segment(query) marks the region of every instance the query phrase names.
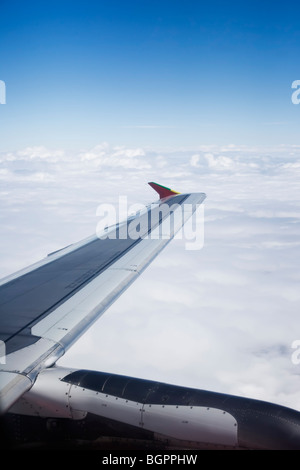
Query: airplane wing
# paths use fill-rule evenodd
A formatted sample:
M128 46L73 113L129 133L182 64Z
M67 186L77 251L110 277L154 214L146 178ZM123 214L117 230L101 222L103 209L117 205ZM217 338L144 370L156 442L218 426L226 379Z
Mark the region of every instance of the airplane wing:
M125 442L142 449L197 449L300 449L300 412L282 406L248 398L194 389L98 371L68 369L56 366L56 362L68 349L104 312L141 273L192 216L205 199L205 193L180 194L156 183L149 183L159 194L158 200L124 221L111 225L96 235L51 254L44 260L5 279L0 282L0 376L1 423L6 432L0 438L0 445L12 439L13 449L16 443L49 442L52 449L53 440L74 441L76 449L77 440L102 444L106 450L118 439L122 448Z
M68 349L106 310L134 281L175 235L203 202L206 197L204 193L180 194L156 183L149 183L159 194L158 200L127 220L107 228L103 232L51 254L41 261L0 281L0 339L3 353L0 362L0 405L2 413L6 412L26 391L30 389L41 371L53 365Z

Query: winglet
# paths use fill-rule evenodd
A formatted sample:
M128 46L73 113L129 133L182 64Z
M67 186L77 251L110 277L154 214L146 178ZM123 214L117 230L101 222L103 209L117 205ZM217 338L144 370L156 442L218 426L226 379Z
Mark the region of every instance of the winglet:
M148 184L159 194L160 199L162 199L171 196L181 194L177 192L172 190L171 189L158 184L153 182L149 182Z

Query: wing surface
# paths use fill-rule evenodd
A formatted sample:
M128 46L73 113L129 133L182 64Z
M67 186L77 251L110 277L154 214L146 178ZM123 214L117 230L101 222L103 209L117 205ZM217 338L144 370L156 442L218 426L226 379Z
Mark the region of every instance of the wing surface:
M160 199L120 224L111 227L103 232L101 237L96 235L51 254L43 260L23 270L0 281L0 339L5 349L5 356L1 358L0 369L0 404L2 412L6 411L24 392L30 389L36 377L41 370L54 364L77 339L87 330L141 273L167 244L197 209L207 196L203 193L178 194L158 185Z

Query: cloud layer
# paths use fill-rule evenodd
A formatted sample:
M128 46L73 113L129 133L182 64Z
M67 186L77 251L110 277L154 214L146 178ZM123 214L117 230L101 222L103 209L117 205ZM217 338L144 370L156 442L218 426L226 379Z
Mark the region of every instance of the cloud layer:
M94 233L98 222L96 213L99 203L118 203L118 196L126 195L130 203L147 203L157 198L146 181L156 181L181 192L199 191L208 194L205 206L205 243L202 251L187 251L183 240L174 240L133 285L60 361L61 365L108 371L267 400L300 409L299 388L299 367L292 362L292 342L300 338L299 308L300 304L299 282L300 218L299 178L300 174L300 146L284 146L273 148L249 148L232 145L225 147L205 146L193 149L173 149L157 151L140 148L114 147L105 142L91 149L85 149L72 156L62 149L53 150L42 147L27 148L21 151L0 154L1 255L1 277L34 262L53 251Z

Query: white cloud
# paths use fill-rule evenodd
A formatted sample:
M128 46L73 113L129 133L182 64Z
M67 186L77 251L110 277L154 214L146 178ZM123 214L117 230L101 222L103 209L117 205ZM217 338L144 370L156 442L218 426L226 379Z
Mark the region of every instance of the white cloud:
M209 153L208 153L204 155L209 167L215 169L230 169L234 165L234 161L231 158L222 156L216 157L215 158L213 154Z
M109 168L114 167L118 167L130 169L139 169L139 170L151 168L151 165L145 161L145 151L140 148L135 148L115 147L111 148L106 142L93 148L89 151L80 153L80 160L83 161L93 162L96 167L105 167Z
M56 162L62 159L65 155L63 150L50 150L43 146L37 146L33 147L28 147L22 150L15 152L8 152L3 154L0 158L0 162L2 161L33 160L49 160L53 162Z
M192 167L196 167L199 166L199 162L200 158L199 154L196 154L192 155L192 156L190 160L190 164Z

